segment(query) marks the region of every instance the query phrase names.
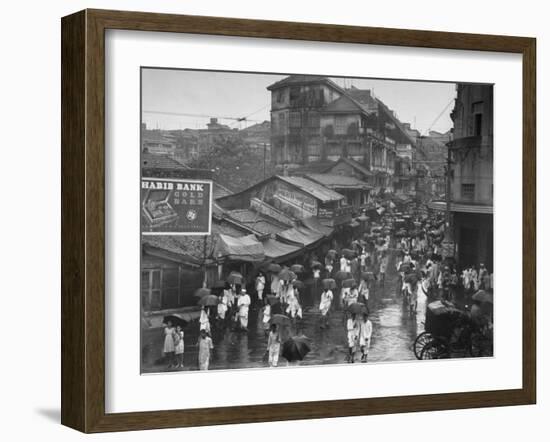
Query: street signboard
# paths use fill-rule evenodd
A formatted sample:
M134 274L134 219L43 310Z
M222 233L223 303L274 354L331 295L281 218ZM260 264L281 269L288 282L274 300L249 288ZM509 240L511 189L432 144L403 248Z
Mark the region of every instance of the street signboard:
M141 216L142 234L147 235L210 235L211 231L212 205L212 180L143 177L141 181Z

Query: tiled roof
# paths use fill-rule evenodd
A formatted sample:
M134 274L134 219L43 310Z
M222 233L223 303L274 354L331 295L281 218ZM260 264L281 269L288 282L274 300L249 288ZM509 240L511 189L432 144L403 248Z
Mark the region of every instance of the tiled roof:
M253 230L263 234L271 234L278 233L288 228L289 227L271 218L249 209L236 209L234 210L230 210L226 212L229 217L238 221Z
M157 154L146 152L141 152L141 160L142 168L147 169L168 169L166 170L191 169L186 165L181 163L172 157L166 154Z
M353 168L360 172L362 174L366 176L371 176L374 174L373 173L356 161L352 159L348 158L342 157L335 163L334 163L323 171L324 172L328 172L337 164L341 162L343 162L349 165Z
M327 77L314 75L291 75L287 77L268 86L267 89L272 90L280 88L285 86L295 84L293 85L300 84L310 83L317 82L328 82L330 81Z
M307 164L301 167L295 169L289 170L289 173L293 175L297 174L318 173L322 173L328 168L334 165L336 163L332 161L315 161Z
M368 184L354 177L345 175L335 174L308 174L307 177L312 180L327 187L335 189L347 188L354 189L361 189L372 188Z
M303 177L293 176L281 176L279 175L276 177L298 188L306 193L323 202L336 201L344 199L344 196L322 185Z

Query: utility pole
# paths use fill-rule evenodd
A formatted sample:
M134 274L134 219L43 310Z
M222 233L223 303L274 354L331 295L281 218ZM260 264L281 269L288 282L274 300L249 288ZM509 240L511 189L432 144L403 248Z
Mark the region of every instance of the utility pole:
M266 144L264 141L263 146L263 178L265 181L266 175Z

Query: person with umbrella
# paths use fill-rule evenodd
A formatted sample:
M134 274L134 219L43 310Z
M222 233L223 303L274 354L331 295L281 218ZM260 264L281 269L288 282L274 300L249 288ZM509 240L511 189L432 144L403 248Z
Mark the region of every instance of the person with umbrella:
M199 370L208 370L211 353L214 347L211 337L210 337L203 328L200 333L197 345L199 349L198 358Z
M279 358L281 343L280 335L279 333L277 324L273 323L271 325L268 337L267 349L268 355L268 363L270 367L277 367Z
M354 363L354 356L356 349L358 339L359 335L359 325L356 319L356 313L351 313L348 318L346 323L346 327L348 344L349 354L347 360L350 363Z
M359 344L361 352L361 362L367 362L368 355L370 347L372 333L373 329L372 322L368 318L368 313L364 312L362 315L362 319L359 325Z
M321 313L321 323L319 327L324 328L328 326L328 322L329 314L331 306L333 299L333 294L328 285L324 287L322 294L320 302L319 309Z
M175 343L174 338L175 330L171 320L168 320L163 329L165 338L164 339L163 353L168 364L167 367L169 369L175 366Z
M261 271L256 278L255 282L255 286L257 293L259 303L263 303L263 292L265 288L266 281L265 277Z
M175 368L184 368L184 332L181 326L177 324L176 329L174 336L175 342L175 355L176 363Z
M328 276L329 278L332 273L334 266L334 254L336 252L333 250L329 250L326 255L325 258L325 268L327 272L327 278ZM333 253L330 252L335 252Z
M199 321L200 326L199 331L205 330L207 334L210 334L211 330L209 316L207 312L206 307L203 305L201 308L200 316Z
M270 298L266 297L266 302L262 310L263 315L262 318L262 327L266 336L268 335L270 327L271 313L272 308L271 310ZM267 296L271 296L273 295L269 295Z
M369 293L369 283L368 279L367 272L363 272L361 275L361 280L358 289L358 302L363 302L366 306L368 303L370 291Z

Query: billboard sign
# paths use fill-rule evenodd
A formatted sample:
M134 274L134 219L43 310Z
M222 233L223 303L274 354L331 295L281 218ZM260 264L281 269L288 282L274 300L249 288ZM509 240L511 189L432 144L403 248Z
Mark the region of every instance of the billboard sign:
M141 177L141 218L142 234L147 235L209 235L211 231L212 207L212 180Z

